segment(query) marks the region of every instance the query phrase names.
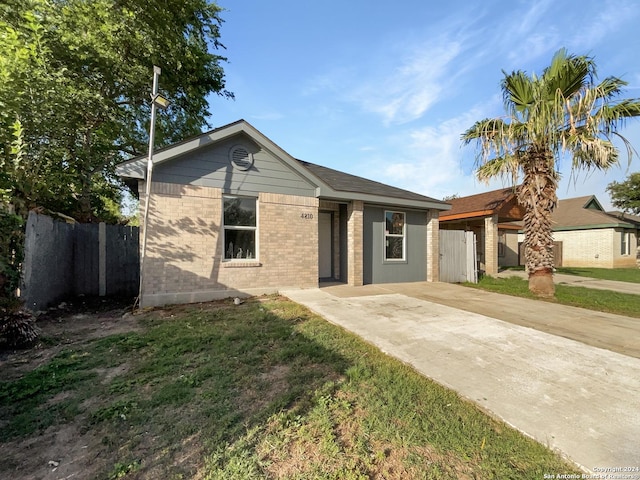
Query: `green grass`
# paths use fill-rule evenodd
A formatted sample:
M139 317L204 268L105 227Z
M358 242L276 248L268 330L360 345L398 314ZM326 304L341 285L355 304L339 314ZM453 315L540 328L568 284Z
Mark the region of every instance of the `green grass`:
M528 288L528 281L519 277L497 278L485 275L477 284L465 283L466 286L514 296L541 300L605 312L640 318L640 295L627 294L606 290L600 290L581 287L556 284L556 292L555 299L541 299L532 294Z
M75 422L102 441L87 456L106 460L104 471L96 473L99 478L165 478L246 479L269 478L314 479L423 478L541 479L548 472L579 472L543 446L491 418L453 392L430 381L356 337L314 315L297 304L275 297L247 302L238 307L225 303L173 308L143 315L143 331L106 337L64 350L47 363L18 379L0 383L0 445L38 435L43 429ZM0 478L11 474L0 465ZM117 370L120 374L109 376L104 373Z
M616 268L612 269L598 268L559 267L556 269L557 273L574 275L578 276L587 277L605 280L609 280L636 283L640 283L640 268Z
M636 283L640 283L640 268L617 268L609 269L603 268L569 267L556 267L556 273L580 276L605 280L609 280ZM523 271L524 267L520 266L518 267L507 267L506 270L516 270Z

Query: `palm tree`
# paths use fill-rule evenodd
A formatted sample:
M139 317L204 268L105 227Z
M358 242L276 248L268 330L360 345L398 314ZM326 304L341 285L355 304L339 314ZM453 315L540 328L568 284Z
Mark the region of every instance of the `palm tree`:
M627 82L615 77L608 77L596 85L596 67L591 57L570 55L562 48L554 56L551 63L540 76L519 71L504 75L501 85L506 113L504 117L478 121L461 135L464 145L474 142L478 147L476 176L483 181L499 176L509 178L516 187L517 198L525 210L524 223L524 250L530 290L540 296L553 296L555 292L553 281L553 242L550 216L557 203L556 189L559 178L558 163L564 155L571 156L573 170L605 170L618 163L619 153L611 138L616 135L623 141L630 162L634 151L628 140L617 133L617 128L622 125L626 118L640 116L640 99L617 99Z

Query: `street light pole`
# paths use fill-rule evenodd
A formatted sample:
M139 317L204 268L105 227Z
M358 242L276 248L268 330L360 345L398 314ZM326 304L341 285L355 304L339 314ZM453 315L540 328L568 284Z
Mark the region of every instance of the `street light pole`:
M148 219L150 203L152 174L153 166L153 157L155 130L155 126L158 92L159 77L161 73L161 67L153 66L153 84L152 91L150 128L147 167L145 182L145 196L143 222L143 228L140 255L140 276L139 293L137 301L139 307L141 308L141 302L143 293L143 289L146 258L146 248L148 228Z

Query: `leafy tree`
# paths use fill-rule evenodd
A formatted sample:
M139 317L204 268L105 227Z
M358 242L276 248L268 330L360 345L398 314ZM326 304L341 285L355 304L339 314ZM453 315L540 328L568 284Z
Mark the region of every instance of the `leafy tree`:
M612 200L612 204L616 207L620 208L625 212L632 213L637 215L640 214L640 171L629 175L625 181L621 182L614 181L607 186L607 190L609 193Z
M172 101L170 108L158 114L155 140L161 146L200 132L209 116L207 96L212 93L233 97L225 88L223 64L227 59L215 53L224 46L220 42L221 8L208 0L165 0L158 2L143 0L3 0L0 4L0 246L0 301L11 300L19 279L24 223L30 209L40 207L69 215L81 221L103 220L113 222L118 219L117 207L124 187L114 175L115 165L127 157L147 151L152 70L155 64L163 68L161 85L164 95Z
M525 209L524 223L526 264L529 275L529 289L539 296L553 296L555 291L553 283L553 242L550 216L557 202L558 163L565 154L571 156L572 168L604 170L618 163L619 152L610 139L615 135L624 141L630 162L633 151L628 141L617 133L617 129L626 118L640 116L640 99L618 99L627 82L615 77L608 77L596 84L596 65L591 57L570 55L562 48L554 56L551 63L540 76L519 71L504 75L501 85L506 113L505 117L480 120L462 134L463 144L476 143L478 148L476 176L485 182L496 176L507 176L516 184L522 178L516 192L519 201Z
M170 108L160 113L157 122L156 139L160 146L200 132L209 114L207 96L212 93L233 97L226 89L221 64L227 59L214 53L220 47L220 7L205 0L166 0L160 3L136 0L7 0L0 8L0 138L3 147L0 168L0 189L23 217L31 207L41 206L70 215L82 221L98 218L110 211L108 204L118 200L122 187L114 176L114 166L129 155L136 155L146 151L149 114L149 94L153 64L163 67L162 91L172 102Z

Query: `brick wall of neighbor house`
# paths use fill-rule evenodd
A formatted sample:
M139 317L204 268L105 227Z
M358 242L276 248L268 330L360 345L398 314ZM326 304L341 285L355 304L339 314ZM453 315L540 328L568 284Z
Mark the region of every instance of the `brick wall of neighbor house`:
M613 263L613 268L631 268L636 267L636 246L638 241L637 238L637 230L625 229L616 229L613 235L613 250L614 254ZM630 245L629 247L630 255L623 255L621 251L621 235L623 231L626 233L630 233L629 240Z
M505 244L502 256L498 255L498 263L500 267L517 266L519 261L518 242L518 230L502 229L498 233L504 235Z
M142 306L203 301L245 293L254 294L276 291L278 287L307 287L318 286L317 243L318 236L317 221L318 200L314 198L276 194L260 194L258 201L258 260L223 262L223 236L220 231L222 216L222 191L216 188L162 183L153 183L145 271L145 286ZM144 195L141 195L141 208L144 204Z
M614 229L608 229L603 229L579 230L553 232L554 241L562 242L562 262L564 267L590 267L611 268L615 265L613 260L616 254L616 248L619 255L620 243L615 241Z

